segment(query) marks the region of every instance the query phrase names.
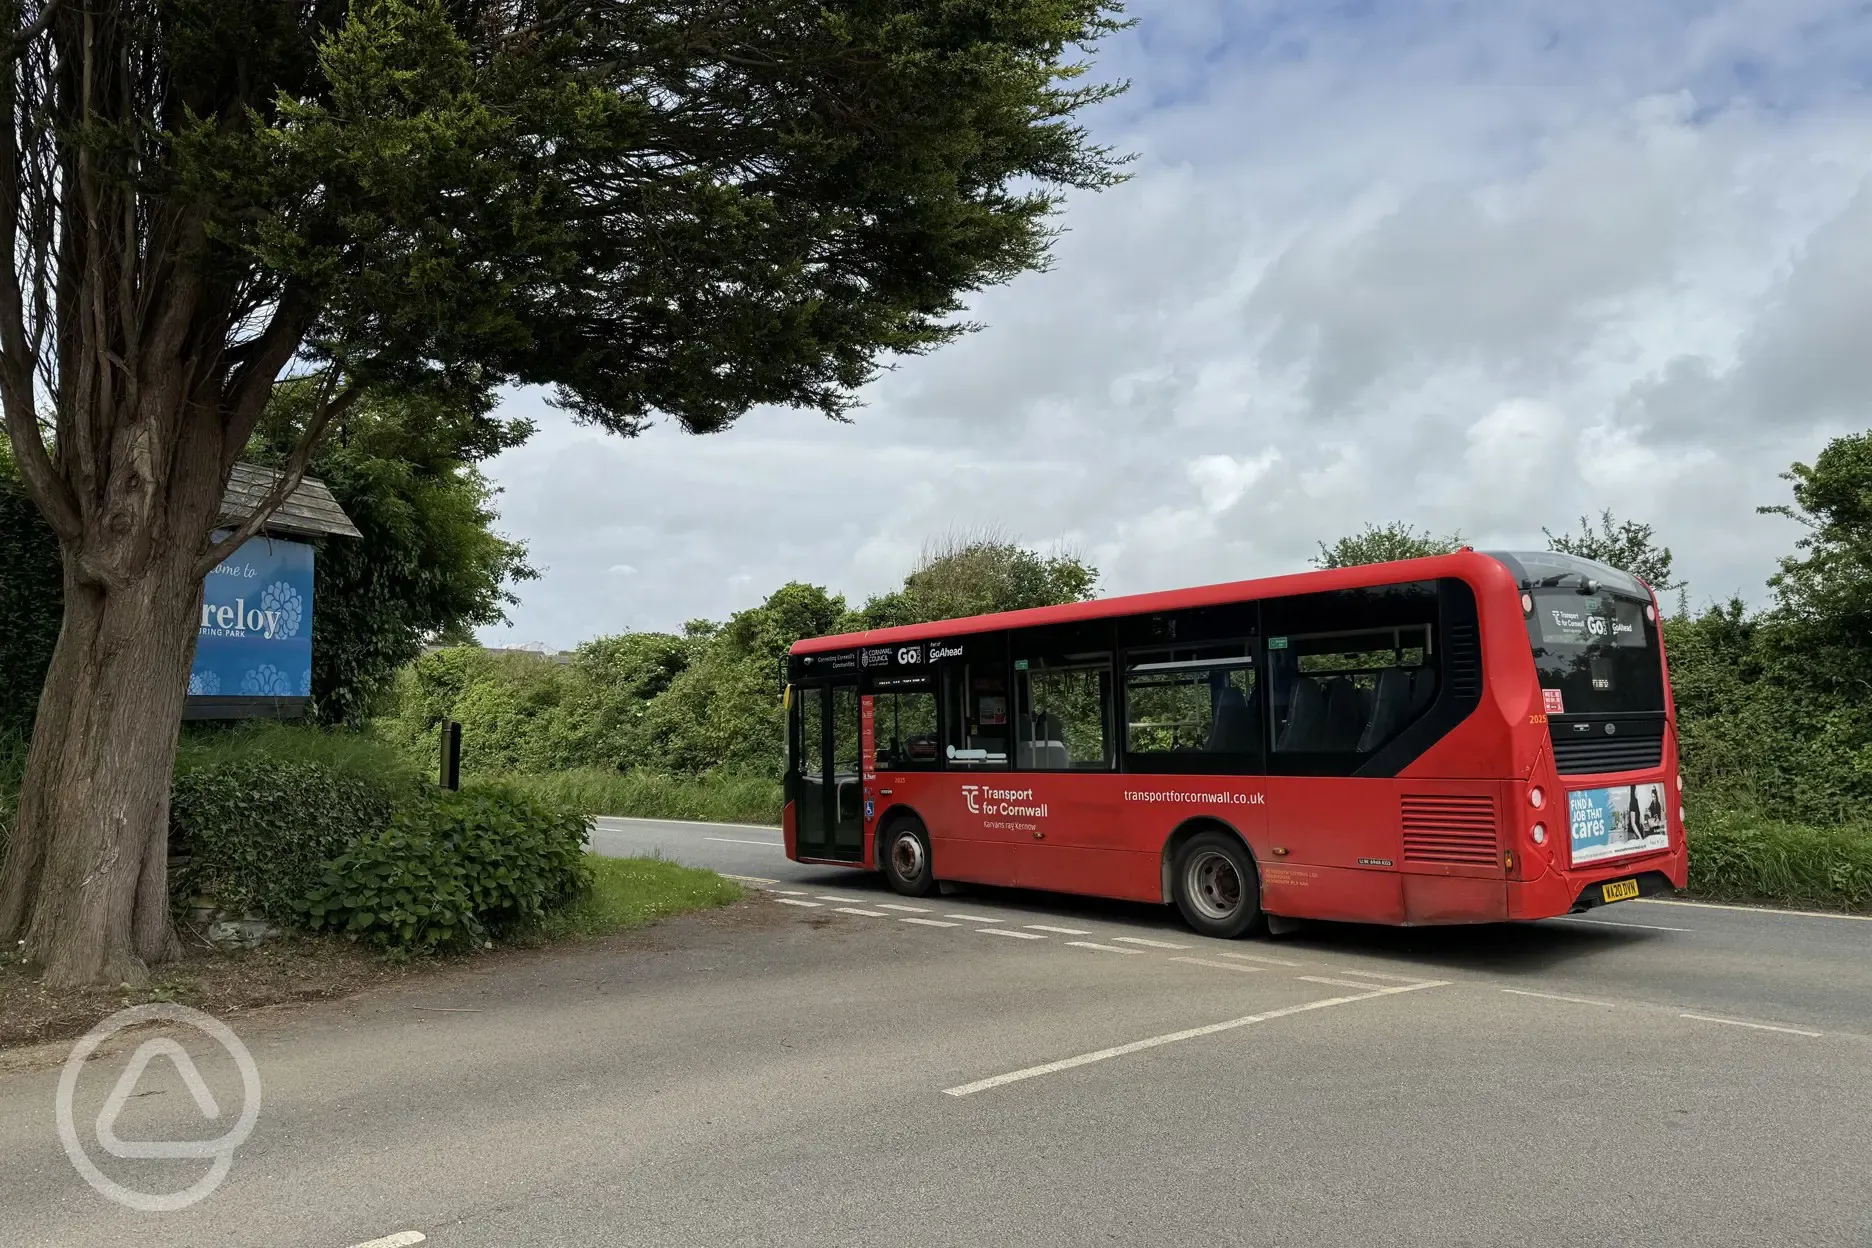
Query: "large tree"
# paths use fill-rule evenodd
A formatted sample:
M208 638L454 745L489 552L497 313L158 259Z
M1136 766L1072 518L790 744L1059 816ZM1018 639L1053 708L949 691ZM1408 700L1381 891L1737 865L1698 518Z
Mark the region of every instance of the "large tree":
M1319 554L1310 560L1315 567L1325 569L1349 567L1452 553L1462 546L1464 540L1457 532L1442 537L1395 520L1383 525L1368 523L1361 532L1341 537L1330 545L1319 541Z
M1672 579L1673 555L1670 548L1657 544L1652 525L1616 519L1610 509L1604 509L1597 530L1586 517L1580 517L1580 531L1576 534L1555 534L1550 530L1542 529L1551 550L1601 562L1641 578L1658 594L1682 588L1683 582Z
M927 350L956 336L965 293L1042 265L1062 189L1110 185L1117 163L1075 120L1111 89L1080 85L1073 51L1115 28L1116 5L1098 0L41 0L0 0L0 240L14 261L0 285L0 393L22 480L61 542L65 615L34 731L16 830L0 878L0 939L22 939L51 984L138 979L173 947L165 882L165 804L202 578L296 485L326 427L366 392L480 397L502 383L549 384L574 416L628 435L662 413L694 431L717 431L755 403L795 404L842 415L885 356ZM222 537L214 535L223 486L283 377L311 378L319 398L268 502Z

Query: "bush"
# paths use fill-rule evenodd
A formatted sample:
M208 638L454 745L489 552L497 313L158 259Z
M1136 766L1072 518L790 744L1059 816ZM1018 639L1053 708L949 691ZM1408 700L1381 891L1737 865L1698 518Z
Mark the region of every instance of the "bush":
M327 863L360 838L387 828L395 808L418 790L416 779L396 753L357 734L264 724L194 730L183 738L171 799L171 850L178 857L169 884L178 907L206 897L223 910L259 912L277 923L295 920L295 903L320 880Z
M1689 814L1690 892L1704 898L1821 909L1872 910L1872 828L1865 825L1814 826L1776 821L1751 808L1736 808L1719 801L1693 802Z
M388 827L361 838L333 861L295 907L308 928L344 931L397 951L426 952L475 943L538 923L587 889L591 875L583 857L590 821L570 809L499 784L479 784L458 793L437 790L393 816Z
M779 825L783 800L782 782L767 776L716 772L698 776L673 776L647 772L620 773L595 769L579 769L542 776L509 776L502 779L510 785L590 815Z

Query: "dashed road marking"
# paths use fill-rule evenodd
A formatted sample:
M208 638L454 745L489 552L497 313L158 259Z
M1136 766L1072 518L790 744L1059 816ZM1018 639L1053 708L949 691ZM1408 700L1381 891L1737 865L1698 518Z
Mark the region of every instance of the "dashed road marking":
M949 913L944 917L961 920L966 922L999 923L1005 921L1001 919L963 913Z
M952 922L914 917L903 917L899 921L906 923L939 928L953 928L960 925Z
M1317 976L1299 976L1295 978L1303 981L1337 987L1341 987L1365 990L1378 989L1380 985L1352 980Z
M1872 922L1872 915L1823 912L1730 904L1701 902L1666 898L1642 898L1633 900L1641 904L1652 905L1667 905L1719 910L1741 911L1747 913L1772 914L1788 916L1833 919L1841 919Z
M929 913L928 908L895 903L872 903L881 909L919 914Z
M737 882L761 886L771 886L776 884L780 881L763 877L756 877L723 873L723 877ZM774 890L778 891L792 891L790 890Z
M861 904L863 899L832 895L815 895L821 901L845 904Z
M1024 926L1030 930L1066 935L1084 936L1093 934L1087 930L1058 926L1053 926L1042 924L1028 924Z
M1069 941L1065 943L1070 946L1094 950L1108 953L1130 955L1137 955L1142 954L1143 950L1126 948L1086 941Z
M1169 961L1219 969L1224 969L1240 973L1259 973L1262 968L1235 963L1218 961L1202 958L1182 956L1180 957L1170 957Z
M1295 1014L1447 985L1448 981L1427 981L1420 984L1389 986L1354 996L1330 998L1283 1007L1261 1013L1153 1037L1019 1070L946 1089L945 1094L955 1097L962 1097L1020 1081L1055 1073L1165 1045L1248 1026Z
M1045 940L1045 936L1039 934L1003 928L980 928L976 930L982 934L988 934L1025 940Z
M1567 916L1557 916L1555 921L1586 924L1610 927L1675 932L1690 932L1696 930L1679 927L1597 919L1569 915Z
M356 1245L352 1248L408 1248L413 1245L425 1242L427 1236L414 1230L402 1232Z
M776 888L769 891L788 896L804 896L808 895L806 890Z
M835 907L835 912L866 917L889 917L883 911L866 909L850 906Z
M1804 1029L1709 1016L1691 1013L1680 1013L1681 1018L1773 1032L1798 1035L1811 1038L1819 1038L1823 1033Z
M1302 963L1286 959L1264 955L1260 955L1232 952L1222 952L1219 956L1235 959L1258 962L1287 967L1301 967Z
M1612 1003L1571 996L1510 988L1504 988L1500 990L1508 994L1578 1004L1595 1006L1603 1008L1618 1008Z
M1138 945L1153 948L1179 950L1191 948L1188 945L1143 938L1121 936L1111 938L1117 942Z
M1407 976L1369 971L1361 969L1348 969L1345 973L1365 979L1377 979L1391 982L1410 983L1426 982L1426 977L1420 976Z
M792 898L778 898L779 903L795 906L814 908L819 908L821 903L814 901L801 900Z

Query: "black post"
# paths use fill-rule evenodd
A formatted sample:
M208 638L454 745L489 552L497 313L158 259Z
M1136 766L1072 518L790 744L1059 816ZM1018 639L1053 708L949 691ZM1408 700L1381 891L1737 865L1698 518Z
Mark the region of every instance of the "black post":
M455 721L445 721L442 726L441 737L440 783L443 788L450 790L458 790L460 786L461 724Z

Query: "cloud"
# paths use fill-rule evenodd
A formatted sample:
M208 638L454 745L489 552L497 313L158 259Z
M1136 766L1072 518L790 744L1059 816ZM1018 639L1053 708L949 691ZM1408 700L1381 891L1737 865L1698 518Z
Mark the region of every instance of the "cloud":
M1327 6L1257 0L1157 0L1130 6L1140 25L1103 51L1101 70L1137 85L1090 120L1099 137L1141 154L1132 183L1068 203L1054 269L979 296L970 312L988 329L881 378L849 426L794 412L756 411L725 434L695 439L663 426L628 442L567 425L524 392L508 406L540 417L541 433L494 464L507 530L528 540L546 576L525 586L508 636L548 636L560 645L619 628L663 628L749 606L788 579L825 584L855 600L895 585L932 536L990 526L1037 545L1067 540L1099 563L1106 591L1143 590L1295 569L1325 541L1371 522L1401 520L1489 545L1529 546L1605 507L1656 526L1699 597L1760 590L1794 535L1753 508L1786 495L1775 474L1872 410L1872 355L1859 342L1872 318L1872 30L1847 3L1775 0L1459 4L1451 0Z

